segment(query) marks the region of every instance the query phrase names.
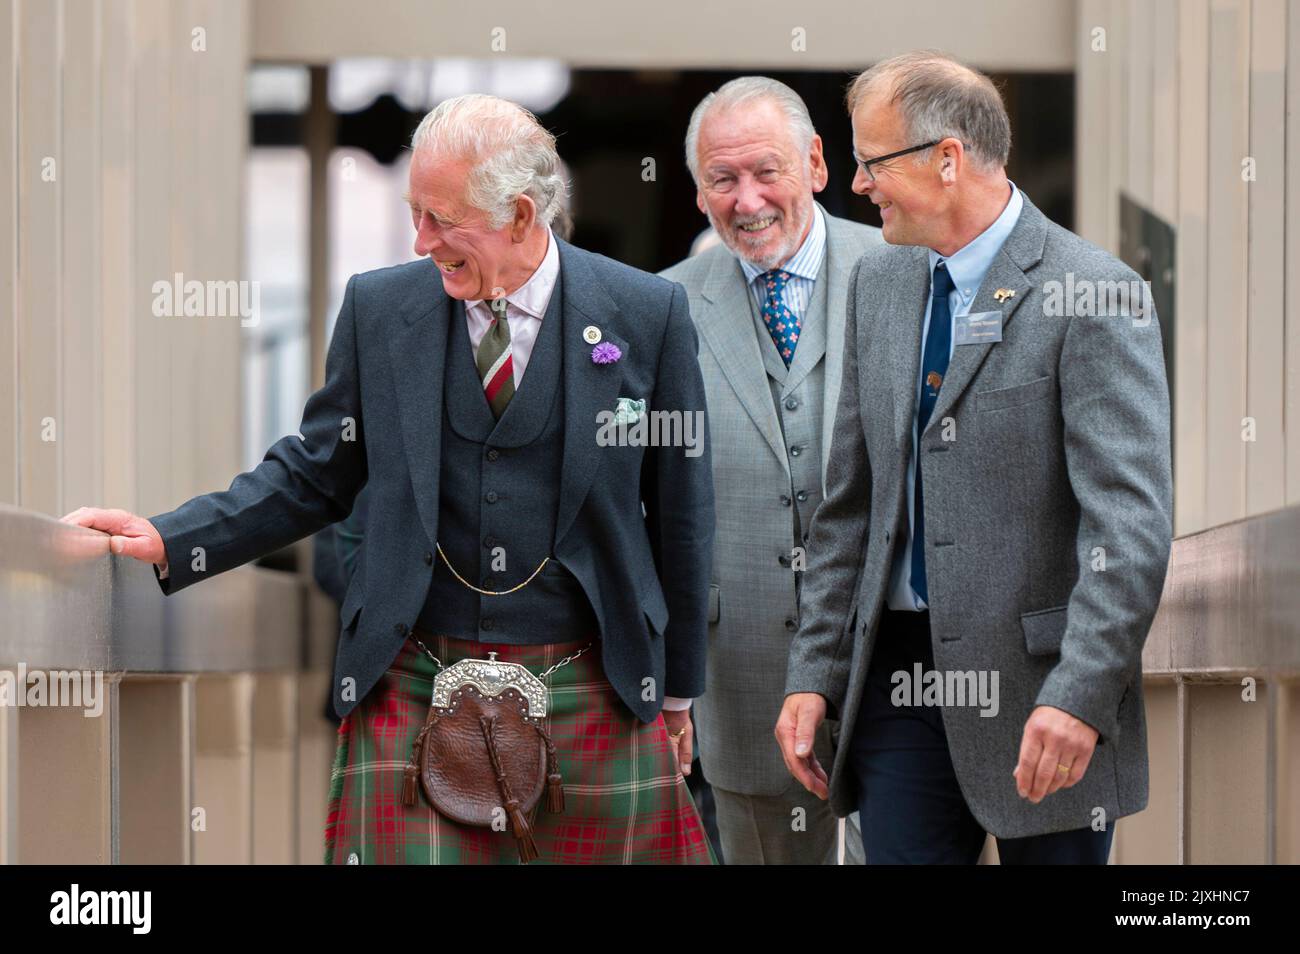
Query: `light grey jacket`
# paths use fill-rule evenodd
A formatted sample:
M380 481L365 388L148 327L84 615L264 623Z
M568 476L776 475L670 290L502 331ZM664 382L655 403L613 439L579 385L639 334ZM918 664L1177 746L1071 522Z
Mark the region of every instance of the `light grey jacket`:
M791 508L779 502L792 494L790 462L751 308L751 294L735 255L720 245L661 273L684 286L700 341L699 358L709 415L715 492L716 532L711 583L707 691L693 706L702 760L709 782L730 791L753 795L776 795L792 787L772 731L782 704L792 631L785 621L798 619L793 569L778 564L776 554L791 552L793 527ZM862 251L883 241L878 229L826 215L826 256L808 311L819 319L805 322L794 360L781 387L786 394L821 381L820 394L808 395L798 414L814 414L821 420L818 478L823 492L843 356L844 326L849 276ZM829 758L829 735L822 742ZM773 348L771 361L781 364Z
M1003 341L957 347L918 452L923 458L927 572L936 669L999 672L998 715L982 718L979 706L945 706L943 716L955 771L970 809L986 830L998 837L1021 837L1088 826L1104 810L1106 824L1146 807L1148 774L1140 656L1162 589L1170 549L1172 500L1168 392L1155 310L1143 317L1049 317L1045 282L1135 281L1138 276L1113 257L1046 219L1026 198L1022 213L979 290L970 312L1002 311ZM905 482L916 398L922 324L930 283L926 249L887 245L864 254L852 279L843 376L824 502L814 517L800 628L792 648L786 691L821 693L844 725L831 776L832 805L841 816L856 808L848 745L862 695L898 535L906 533ZM1018 797L1013 776L1026 719L1037 704L1058 707L1092 725L1102 735L1084 779L1034 805ZM1015 292L1002 303L994 298L999 288Z

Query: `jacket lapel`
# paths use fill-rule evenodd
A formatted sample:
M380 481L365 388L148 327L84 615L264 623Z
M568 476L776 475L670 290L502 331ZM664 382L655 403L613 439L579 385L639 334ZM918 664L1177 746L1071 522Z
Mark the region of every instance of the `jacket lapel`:
M1046 233L1044 216L1022 195L1023 205L1016 225L995 257L979 289L969 313L1001 311L1004 339L1007 327L1032 286L1025 273L1041 260ZM927 431L946 415L969 386L983 362L994 347L1001 347L1000 343L956 346L928 425ZM1011 290L1014 294L1001 303L993 297L999 289Z
M620 310L583 259L586 253L559 239L560 279L555 293L563 295L561 320L564 405L564 441L560 496L555 533L556 548L569 530L590 488L600 461L601 450L596 441L598 430L597 414L602 410L613 411L623 379L623 363L630 358L628 343L612 332L619 322ZM593 325L602 331L602 342L614 343L622 353L621 359L611 364L597 365L591 358L593 346L583 339L583 330L588 325Z
M437 540L439 501L440 447L443 407L444 357L448 346L449 300L434 272L435 266L429 261L427 280L421 281L398 310L404 319L389 340L400 426L419 516L431 544Z
M709 347L743 408L788 473L788 464L764 363L755 332L750 306L751 296L738 262L730 253L715 255L711 269L701 289L701 295L707 304L696 318L701 337Z
M928 253L924 248L914 247L910 249L912 264L898 274L885 314L889 323L890 359L894 405L895 444L910 451L910 434L916 411L922 330L930 287L928 268ZM873 342L867 341L861 347L870 348Z
M840 236L840 220L826 214L827 238L825 272L826 309L825 332L825 365L823 385L823 409L821 442L822 456L822 477L824 490L834 428L834 422L842 380L844 349L855 345L844 341L849 277L857 258L845 251L856 247Z

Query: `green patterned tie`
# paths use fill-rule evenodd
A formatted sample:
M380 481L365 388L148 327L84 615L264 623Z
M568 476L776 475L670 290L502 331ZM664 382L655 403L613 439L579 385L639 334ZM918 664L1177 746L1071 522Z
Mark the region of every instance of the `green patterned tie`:
M506 319L506 303L504 299L498 299L490 304L494 317L485 335L480 343L477 355L477 367L484 392L495 418L500 419L515 392L509 324Z

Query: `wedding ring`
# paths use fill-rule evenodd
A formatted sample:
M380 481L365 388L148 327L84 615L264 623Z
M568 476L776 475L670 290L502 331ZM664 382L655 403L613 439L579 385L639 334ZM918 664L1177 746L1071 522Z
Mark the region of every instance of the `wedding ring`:
M684 726L683 728L676 732L668 732L670 738L675 740L681 738L685 733L687 727Z
M1071 769L1070 767L1065 765L1062 763L1058 763L1057 769L1059 773L1067 775L1070 773Z

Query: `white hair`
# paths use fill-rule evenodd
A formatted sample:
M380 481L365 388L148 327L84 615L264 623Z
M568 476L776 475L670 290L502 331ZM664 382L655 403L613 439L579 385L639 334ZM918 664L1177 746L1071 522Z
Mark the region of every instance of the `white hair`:
M765 100L775 103L785 115L788 129L797 149L806 161L816 132L804 101L793 89L777 80L762 76L745 76L730 81L704 97L694 110L689 122L685 141L686 163L697 184L699 170L698 143L701 126L707 113L714 109L730 109L752 101Z
M525 194L536 204L538 222L547 226L567 202L567 186L553 136L530 111L510 101L484 94L469 94L443 101L425 116L412 136L412 150L428 149L441 156L470 160L472 165L467 185L466 201L487 215L492 229L501 229L513 219L518 197Z

